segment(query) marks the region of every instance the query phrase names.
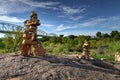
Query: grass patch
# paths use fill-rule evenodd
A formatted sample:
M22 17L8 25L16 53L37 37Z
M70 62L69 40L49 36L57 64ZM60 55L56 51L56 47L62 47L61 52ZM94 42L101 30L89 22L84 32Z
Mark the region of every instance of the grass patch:
M98 59L104 58L110 61L114 61L115 60L114 56L105 55L101 54L97 54L99 55L92 55L93 58Z

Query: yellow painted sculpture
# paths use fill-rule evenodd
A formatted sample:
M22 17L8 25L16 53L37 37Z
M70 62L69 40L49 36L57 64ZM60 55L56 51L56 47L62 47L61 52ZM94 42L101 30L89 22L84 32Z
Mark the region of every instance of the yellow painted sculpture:
M37 17L37 14L33 11L30 16L30 20L26 20L24 23L25 27L26 25L26 30L24 32L22 36L23 40L21 44L20 55L25 56L33 55L34 56L38 56L45 55L45 50L42 46L42 44L38 41L37 36L37 26L41 25L40 24L40 23Z
M89 59L89 54L90 56L89 49L89 44L87 40L85 40L83 46L83 50L81 58L85 59Z

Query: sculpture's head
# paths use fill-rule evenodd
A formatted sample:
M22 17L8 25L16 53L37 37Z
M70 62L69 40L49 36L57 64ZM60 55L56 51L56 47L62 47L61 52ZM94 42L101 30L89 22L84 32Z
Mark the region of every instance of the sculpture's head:
M30 15L30 20L32 21L36 21L37 19L37 12L36 14L33 10Z
M33 11L32 11L30 15L30 17L37 16L37 13Z
M85 40L83 46L84 47L88 47L89 45L89 44L87 40Z

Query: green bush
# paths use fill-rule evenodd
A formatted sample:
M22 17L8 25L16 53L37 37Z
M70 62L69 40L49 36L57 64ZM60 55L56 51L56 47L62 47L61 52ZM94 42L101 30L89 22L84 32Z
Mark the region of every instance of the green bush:
M98 51L94 50L90 50L90 54L93 58L98 59L104 58L110 61L114 61L115 57L114 59L114 54L112 53L110 53L100 54L96 52Z
M112 42L109 44L107 49L105 50L109 53L114 53L119 52L120 54L120 41L115 41L117 42Z

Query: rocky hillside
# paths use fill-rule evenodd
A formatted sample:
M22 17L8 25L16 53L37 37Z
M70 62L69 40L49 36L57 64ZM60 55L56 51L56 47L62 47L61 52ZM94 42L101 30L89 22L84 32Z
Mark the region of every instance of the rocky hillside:
M101 60L83 60L71 58L64 57L64 58L53 56L48 55L37 57L27 57L21 56L14 54L6 54L2 55L1 53L0 58L0 80L120 80L120 71L119 69L120 67L118 63L117 65L109 62L99 61Z

